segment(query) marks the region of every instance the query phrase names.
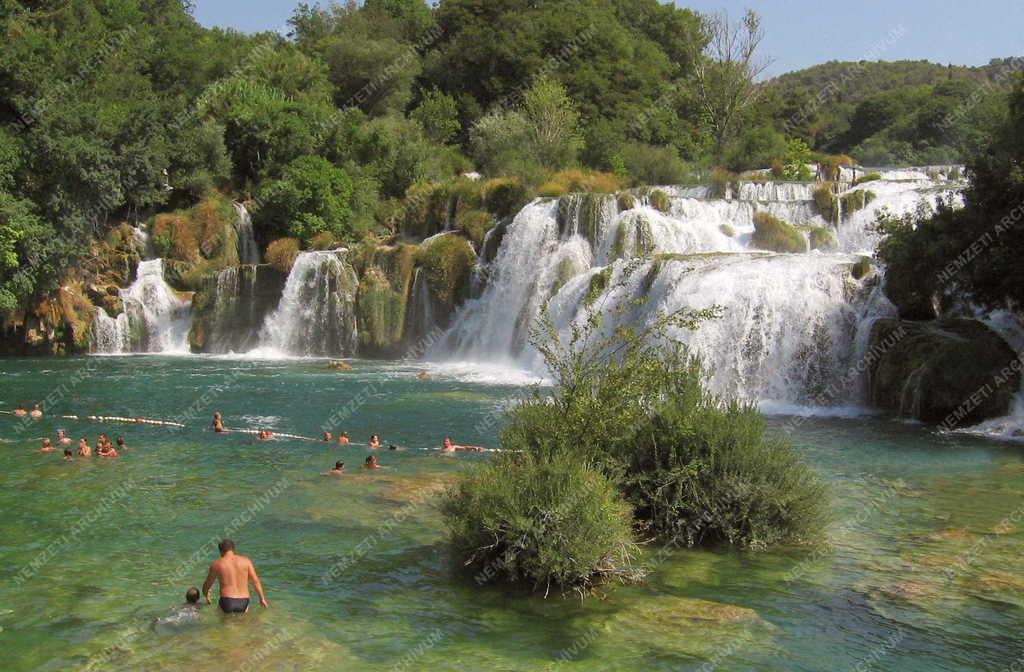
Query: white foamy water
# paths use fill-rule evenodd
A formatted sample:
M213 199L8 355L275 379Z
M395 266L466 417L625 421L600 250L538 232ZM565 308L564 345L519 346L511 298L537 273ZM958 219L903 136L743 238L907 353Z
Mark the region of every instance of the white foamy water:
M101 354L117 354L131 352L181 354L189 352L188 335L190 327L190 302L180 297L163 279L163 259L153 259L140 262L137 271L137 278L131 285L120 292L124 312L113 318L100 308L94 323L94 351Z

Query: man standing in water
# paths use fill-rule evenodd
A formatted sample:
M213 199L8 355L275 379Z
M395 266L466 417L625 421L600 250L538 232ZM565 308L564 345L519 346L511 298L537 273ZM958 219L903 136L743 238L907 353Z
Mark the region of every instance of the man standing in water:
M268 607L262 586L253 564L249 558L236 554L234 542L229 539L224 539L217 545L222 557L212 563L202 590L207 602L212 603L210 593L214 582L220 580L219 608L225 613L244 613L248 610L249 600L248 584L251 580L259 598L261 606Z

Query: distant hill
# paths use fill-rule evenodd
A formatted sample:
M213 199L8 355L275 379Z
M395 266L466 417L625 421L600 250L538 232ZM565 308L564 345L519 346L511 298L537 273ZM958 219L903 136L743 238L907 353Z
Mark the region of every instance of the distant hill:
M849 153L866 163L939 163L959 160L965 147L974 141L973 134L991 111L992 94L1008 91L1008 73L1024 70L1024 58L995 59L980 67L946 65L922 61L833 61L781 75L765 82L765 101L780 131L789 136L802 137L816 150Z

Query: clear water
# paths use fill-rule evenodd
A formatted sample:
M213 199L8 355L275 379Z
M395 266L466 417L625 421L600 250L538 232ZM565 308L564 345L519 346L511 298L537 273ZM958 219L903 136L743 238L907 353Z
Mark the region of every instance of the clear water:
M323 360L269 361L186 357L131 356L0 361L0 411L51 396L49 412L182 419L196 430L89 423L50 418L24 425L0 414L0 644L4 670L538 670L1003 670L1024 654L1024 566L1024 465L1018 445L967 436L939 437L926 428L875 417L771 419L777 430L788 422L800 452L823 472L834 498L833 549L816 557L799 548L759 553L648 548L651 578L644 586L611 587L604 597L586 601L525 595L517 589L478 583L447 552L442 521L428 492L461 470L490 459L486 453L449 456L426 450L448 433L461 441L494 445L497 428L488 420L524 383L499 370L433 365L429 381L416 379L423 365L354 361L352 372L328 371ZM189 585L200 585L215 551L206 543L227 528L261 573L272 608L231 619L205 608L196 620L169 621ZM367 450L291 440L257 443L243 435L216 435L203 429L216 408L229 424L314 436L333 414L348 416L339 427L361 442L371 433L408 449L378 455L387 468L370 474L357 469ZM80 459L70 463L37 451L38 438L64 426L73 437L124 434L130 448L117 460ZM317 475L342 458L351 472L340 480ZM35 559L43 562L26 580L19 572Z

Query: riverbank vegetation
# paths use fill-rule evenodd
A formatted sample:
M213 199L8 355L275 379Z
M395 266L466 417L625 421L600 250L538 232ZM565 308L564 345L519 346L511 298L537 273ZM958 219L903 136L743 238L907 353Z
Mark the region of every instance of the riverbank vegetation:
M945 68L928 64L830 64L765 82L755 81L766 63L757 50L764 33L755 13L730 21L653 0L588 0L524 2L520 0L371 0L324 5L301 4L288 22L287 35L202 28L178 0L86 0L50 7L15 0L0 7L0 28L6 45L0 62L0 321L17 326L66 284L95 285L111 273L95 264L93 245L122 225L150 227L160 248L190 257L165 266L176 290L194 290L230 261L185 224L204 203L216 203L219 214L231 200L247 204L259 250L283 270L293 259L293 239L301 250L415 241L448 229L482 249L485 236L536 195L560 196L577 191L616 193L632 187L705 182L716 195L736 188L746 169L772 167L774 179L811 180L808 162L838 166L849 152L862 162L955 160L969 148L984 146L989 122L1003 113L1010 60L981 68ZM834 81L842 82L843 96L817 95ZM647 191L651 205L668 208L659 191ZM41 325L40 331L70 333L59 325Z
M786 440L769 433L759 412L750 405L721 398L709 392L703 364L671 336L682 329L699 329L702 322L715 317L717 310L683 311L662 317L652 328L640 331L621 323L598 299L582 322L560 335L549 316L543 316L531 339L547 363L554 387L537 391L508 412L500 438L503 453L493 462L467 475L448 492L443 507L455 550L464 564L507 581L525 581L529 586L586 592L604 579L638 580L633 542L654 539L674 545L723 544L756 551L776 544L808 542L822 532L827 515L823 485ZM516 491L545 491L551 472L578 471L591 481L594 490L581 495L595 511L587 516L567 515L581 503L558 490L540 498L518 498ZM629 275L641 271L635 263L607 288L623 290ZM632 520L631 536L622 536L623 520ZM567 570L565 557L580 559Z

